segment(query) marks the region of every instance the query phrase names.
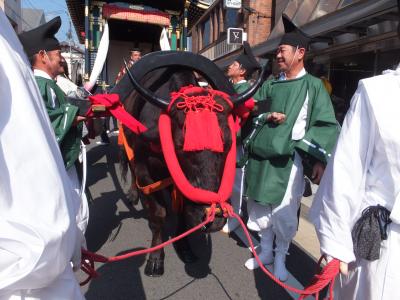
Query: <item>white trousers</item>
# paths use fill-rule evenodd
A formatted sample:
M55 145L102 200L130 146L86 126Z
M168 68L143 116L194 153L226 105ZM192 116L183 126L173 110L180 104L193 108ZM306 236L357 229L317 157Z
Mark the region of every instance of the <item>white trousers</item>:
M236 168L235 179L231 198L230 199L231 204L235 213L236 213L241 216L242 210L242 201L244 189L244 181L245 167L241 167L243 168ZM242 145L237 145L237 160L241 159L243 155L243 149Z
M297 215L304 190L304 183L303 168L300 156L295 151L295 157L289 178L288 185L282 201L279 205L262 205L251 199L248 202L248 207L249 219L247 223L248 228L255 231L265 231L266 229L270 229L275 233L277 245L283 244L288 246L296 233L298 225L298 217Z
M85 194L83 190L81 194L81 187L75 166L71 166L67 171L68 177L70 178L71 184L73 188L79 196L81 200L80 206L76 217L76 221L79 228L82 232L84 235L85 233L89 219L89 211L88 202Z

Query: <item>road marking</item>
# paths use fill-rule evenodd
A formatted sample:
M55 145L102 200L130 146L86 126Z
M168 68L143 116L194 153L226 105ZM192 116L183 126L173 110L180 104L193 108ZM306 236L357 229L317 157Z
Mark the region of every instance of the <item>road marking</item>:
M237 237L244 243L251 253L251 248L248 242L245 234L241 226L239 226L234 232ZM298 289L304 289L303 285L289 272L289 276L287 281L285 282L288 286L289 285ZM259 241L250 234L253 244L256 249L259 245ZM298 299L299 295L295 293L288 290L285 291L294 299ZM270 272L274 272L273 271L272 265L267 265L266 267Z

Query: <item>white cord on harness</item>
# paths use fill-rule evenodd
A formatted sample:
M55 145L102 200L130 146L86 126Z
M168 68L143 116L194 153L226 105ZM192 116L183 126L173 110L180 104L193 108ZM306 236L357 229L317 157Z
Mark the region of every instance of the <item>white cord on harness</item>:
M80 193L81 198L82 196L82 195L85 191L86 182L87 172L87 163L86 150L86 146L81 140L81 144L80 146L81 152L79 158L79 160L82 164L82 179Z

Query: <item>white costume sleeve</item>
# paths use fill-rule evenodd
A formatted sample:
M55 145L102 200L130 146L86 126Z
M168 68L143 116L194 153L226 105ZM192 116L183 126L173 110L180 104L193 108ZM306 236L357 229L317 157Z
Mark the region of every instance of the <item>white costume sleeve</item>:
M28 294L32 291L41 300L41 291L45 291L48 299L78 299L79 287L72 273L70 261L80 251L81 235L75 223L75 217L79 208L80 199L72 189L64 167L63 161L42 99L22 47L4 12L0 9L0 103L1 108L0 119L0 298L5 299L25 292L25 299L31 299ZM49 296L49 290L57 290L60 295ZM75 295L71 297L68 291L73 291Z
M333 156L329 162L312 205L309 216L310 221L314 224L319 238L322 252L347 263L355 259L351 234L352 228L357 219L364 193L365 177L371 159L376 128L375 120L370 108L368 97L361 81L352 100L351 105L344 122Z

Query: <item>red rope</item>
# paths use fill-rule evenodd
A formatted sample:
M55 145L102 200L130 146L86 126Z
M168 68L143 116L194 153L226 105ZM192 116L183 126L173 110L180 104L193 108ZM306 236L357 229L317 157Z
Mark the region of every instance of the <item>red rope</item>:
M171 120L169 116L165 113L161 113L159 120L159 128L162 150L170 174L179 190L186 198L198 203L209 205L213 203L217 203L220 204L227 201L231 196L236 168L236 134L234 128L234 122L231 114L228 118L228 122L231 133L232 143L231 148L228 153L226 159L220 187L217 193L199 188L194 187L185 176L177 158L175 148L172 137Z
M315 295L318 300L318 295L320 291L330 284L329 295L329 300L333 300L333 287L335 278L339 273L339 260L334 259L327 264L323 269L320 274L316 274L313 278L311 284L303 290L298 289L290 286L282 282L273 275L263 264L260 260L255 250L252 240L248 231L245 225L239 216L235 213L231 211L231 216L237 219L243 229L250 246L253 254L262 271L272 280L279 285L284 288L288 290L296 293L300 295L299 300L303 299L308 296ZM319 262L320 265L322 257Z
M94 262L101 262L103 263L119 261L136 256L153 252L161 249L187 236L200 229L204 226L213 221L215 217L216 206L217 205L213 204L207 216L206 220L196 226L181 234L157 246L141 250L129 252L129 253L122 255L110 257L106 257L89 251L82 248L82 264L81 269L89 276L79 285L84 285L88 283L92 278L98 277L98 273L94 270Z
M296 293L300 295L299 300L301 300L309 296L314 295L318 300L319 292L329 285L329 300L333 300L333 289L335 278L339 273L339 261L335 258L325 266L320 273L314 276L310 284L303 290L292 287L282 282L273 275L261 262L256 252L250 235L245 225L239 216L233 212L232 207L226 203L221 203L221 208L230 216L236 218L242 227L254 256L262 271L276 283L283 288ZM107 257L90 252L86 250L82 249L82 265L81 269L88 275L87 279L80 283L82 285L88 283L91 279L100 276L94 269L94 262L100 262L104 263L109 262L120 261L132 257L156 251L181 239L198 230L207 224L213 221L215 217L216 205L213 203L205 221L182 234L154 247L132 252L122 255L111 257ZM322 258L321 258L318 264L320 265Z

